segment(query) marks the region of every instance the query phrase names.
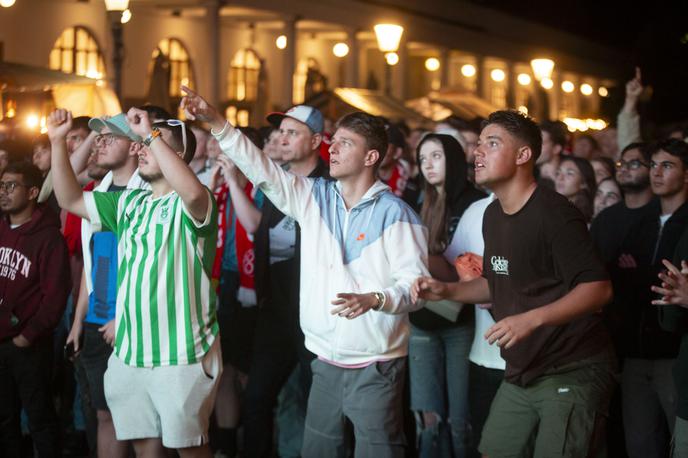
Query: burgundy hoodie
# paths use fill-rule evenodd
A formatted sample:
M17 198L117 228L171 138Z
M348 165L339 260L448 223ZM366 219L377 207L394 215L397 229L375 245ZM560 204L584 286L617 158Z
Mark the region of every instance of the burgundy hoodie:
M0 219L0 342L21 334L32 343L40 338L51 334L61 318L64 311L71 286L70 269L66 244L60 230L60 222L58 216L50 209L41 205L34 211L31 220L12 230L7 216Z

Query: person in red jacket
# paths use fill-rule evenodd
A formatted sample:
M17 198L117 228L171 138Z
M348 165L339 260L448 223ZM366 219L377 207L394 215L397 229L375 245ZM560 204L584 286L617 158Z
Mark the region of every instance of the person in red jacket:
M50 375L52 356L52 334L64 311L71 284L67 248L60 230L60 218L48 207L37 204L42 178L40 170L28 162L9 163L0 178L0 209L4 215L0 222L0 456L19 458L21 441L18 412L21 405L26 412L34 445L39 457L60 456L58 439L59 425L50 394Z

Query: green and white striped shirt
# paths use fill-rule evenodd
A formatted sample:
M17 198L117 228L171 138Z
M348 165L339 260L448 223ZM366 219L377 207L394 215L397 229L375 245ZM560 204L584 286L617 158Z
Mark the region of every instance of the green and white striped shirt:
M118 289L117 293L115 354L127 365L145 367L191 364L198 362L209 349L218 333L216 314L216 296L210 281L215 252L218 226L216 203L211 193L211 203L204 221L200 223L188 212L178 194L174 192L154 199L150 190L137 189L118 192L85 192L84 199L94 231L109 230L116 234L118 239Z

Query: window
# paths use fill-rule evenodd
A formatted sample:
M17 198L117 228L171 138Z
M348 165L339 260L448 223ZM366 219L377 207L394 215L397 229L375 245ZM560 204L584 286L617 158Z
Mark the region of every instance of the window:
M52 69L98 79L102 79L105 75L105 67L103 58L98 45L95 39L89 31L82 27L77 26L65 29L55 43L50 55L49 62L49 67Z
M159 42L158 46L153 52L150 67L149 75L152 75L156 60L162 54L169 63L169 96L180 98L182 95L180 86L184 85L194 89L194 81L192 67L188 52L184 46L178 39L172 38L166 38Z
M261 64L258 54L250 48L245 48L238 51L234 56L231 62L228 77L228 99L232 101L242 101L251 102L256 100L258 95L258 87Z
M299 61L296 68L296 72L293 78L293 104L300 104L307 100L312 96L326 89L327 85L327 78L321 73L319 63L315 58L309 57Z

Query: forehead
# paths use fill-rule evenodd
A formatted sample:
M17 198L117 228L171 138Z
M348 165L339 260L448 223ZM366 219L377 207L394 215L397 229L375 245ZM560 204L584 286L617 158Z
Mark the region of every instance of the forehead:
M513 135L510 134L506 129L501 126L497 124L489 124L483 128L480 135L480 139L484 141L491 137L498 137L504 141L508 141L513 139Z
M309 132L310 130L307 125L301 122L289 117L284 117L280 124L280 130L295 130L303 132Z
M107 134L112 133L111 129L107 126L104 126L100 131L99 133L102 134Z
M356 143L362 143L366 140L363 136L347 128L343 127L339 127L335 132L334 137L338 139L347 139L352 141Z
M73 129L68 132L68 136L78 136L85 137L89 134L89 130L85 128L82 127L78 127Z
M608 179L603 181L598 185L598 189L603 191L606 192L615 192L619 189L615 181L611 180Z
M578 167L572 160L563 159L560 164L560 168L572 169L576 171L578 171Z
M652 160L658 162L668 162L677 163L681 162L680 158L676 157L663 150L659 150L659 151L653 154L652 156Z
M640 150L638 148L633 148L624 152L622 158L626 160L641 159L642 159L642 155Z
M0 176L0 180L3 182L21 182L23 178L21 174L15 173L6 172Z
M442 145L437 139L429 139L421 144L419 154L425 154L438 151L444 153Z

